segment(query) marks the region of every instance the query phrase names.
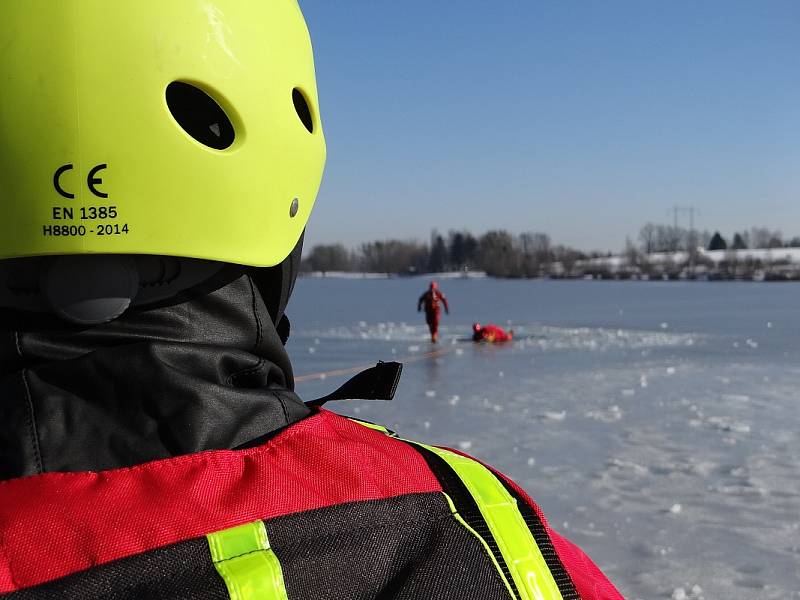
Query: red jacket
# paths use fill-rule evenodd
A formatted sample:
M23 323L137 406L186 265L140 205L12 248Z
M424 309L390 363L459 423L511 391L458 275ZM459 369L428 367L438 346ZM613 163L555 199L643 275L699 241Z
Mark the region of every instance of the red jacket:
M446 311L449 313L449 307L448 302L444 294L437 289L427 291L418 299L418 311L424 306L426 313L436 313L441 311L440 302L444 305Z
M562 599L617 600L623 598L583 552L551 530L537 506L514 483L455 453L407 443L323 409L283 431L264 445L237 451L208 451L105 472L47 473L0 483L0 594L26 589L24 598L86 598L117 597L226 598L242 589L274 591L280 588L291 599L432 597L498 599L511 598L517 567L504 561L510 546L519 545L519 536L493 538L493 526L512 517L534 542L534 552L553 578ZM474 510L481 491L467 487L448 464L459 460L471 470L482 470L484 479L496 477L495 492L489 491L493 518ZM498 505L497 493L510 500Z

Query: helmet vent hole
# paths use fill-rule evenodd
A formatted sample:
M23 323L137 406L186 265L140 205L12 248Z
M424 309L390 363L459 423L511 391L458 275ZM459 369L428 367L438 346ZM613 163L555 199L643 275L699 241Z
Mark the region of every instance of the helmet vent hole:
M299 118L309 133L314 133L314 126L310 107L303 93L299 89L295 88L292 94L294 106Z
M174 119L192 138L204 145L219 150L223 150L229 148L235 140L235 131L233 125L223 109L211 96L201 89L188 83L176 81L169 84L166 90L166 99L168 107Z

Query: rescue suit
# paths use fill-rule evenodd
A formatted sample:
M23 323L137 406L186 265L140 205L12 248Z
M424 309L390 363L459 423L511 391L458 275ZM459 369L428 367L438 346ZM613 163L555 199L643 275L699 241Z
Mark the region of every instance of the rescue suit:
M438 340L439 331L438 331L441 318L442 305L444 305L445 310L449 315L449 305L445 296L438 288L437 282L431 282L429 290L427 291L419 298L417 308L418 312L424 308L425 312L426 320L433 343Z
M473 326L473 341L478 342L499 343L512 341L513 337L513 331L507 331L500 327L493 324L483 325L476 323Z
M614 599L622 597L580 550L553 532L532 500L510 480L458 452L407 442L381 429L305 405L292 390L292 368L263 298L249 275L228 272L215 291L179 303L124 315L113 322L86 329L61 325L43 316L3 314L0 459L0 589L6 599L82 598L303 599L441 598L529 598Z

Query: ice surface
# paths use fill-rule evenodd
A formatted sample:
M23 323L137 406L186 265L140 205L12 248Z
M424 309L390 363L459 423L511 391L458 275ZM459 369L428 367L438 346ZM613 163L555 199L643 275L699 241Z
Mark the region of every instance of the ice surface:
M442 344L430 345L424 320L414 310L427 279L351 280L300 280L288 312L293 325L289 351L299 376L409 357L395 401L340 403L329 408L389 426L406 437L463 449L507 473L530 492L553 524L595 559L628 598L647 600L662 598L748 600L800 598L800 411L797 407L800 374L800 286L793 284L738 284L647 282L542 282L479 280L443 282L453 314L443 317ZM515 344L477 346L468 341L472 321L514 323ZM327 380L298 384L298 393L310 399L336 388L346 377L332 376Z

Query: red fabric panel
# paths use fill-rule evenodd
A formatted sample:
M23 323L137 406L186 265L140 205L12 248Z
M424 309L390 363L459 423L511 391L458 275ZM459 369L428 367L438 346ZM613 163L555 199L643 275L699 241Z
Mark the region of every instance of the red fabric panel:
M329 412L323 411L289 428L264 446L241 451L214 451L149 463L137 467L96 473L48 474L0 482L0 593L43 583L104 563L249 522L354 501L388 498L404 494L442 491L439 484L420 455L409 446Z
M513 481L501 473L493 470L496 475L503 478L533 509L544 526L562 563L573 581L576 589L582 600L625 600L622 595L588 556L577 546L551 529L544 515L539 507L524 490Z
M624 600L623 596L585 553L577 546L548 527L548 532L558 555L570 575L577 590L582 600Z

